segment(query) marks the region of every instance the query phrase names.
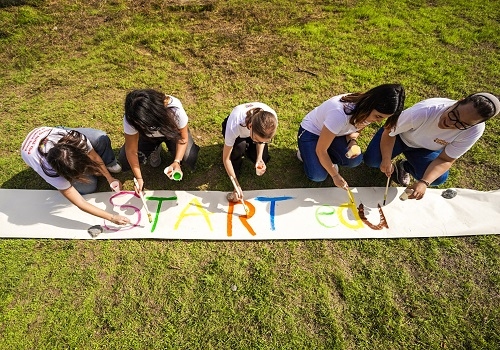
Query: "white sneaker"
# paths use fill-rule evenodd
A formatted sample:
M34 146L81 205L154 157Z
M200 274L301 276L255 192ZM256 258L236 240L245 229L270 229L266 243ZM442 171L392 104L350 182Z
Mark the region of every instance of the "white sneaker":
M149 158L149 163L151 167L155 168L160 166L161 162L161 152L162 148L161 144L156 147L156 148L150 155L148 158Z
M120 164L118 163L116 163L116 164L112 166L108 166L106 167L110 173L118 173L122 171L122 168Z
M300 151L301 150L297 150L297 154L296 154L298 159L302 162L303 162Z

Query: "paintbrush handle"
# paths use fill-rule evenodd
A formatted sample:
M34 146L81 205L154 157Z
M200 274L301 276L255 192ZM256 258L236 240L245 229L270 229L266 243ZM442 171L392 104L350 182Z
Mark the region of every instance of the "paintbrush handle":
M233 176L229 176L235 190L238 195L238 196L243 197L243 196L240 190L239 189L237 184ZM249 209L244 202L243 198L240 199L242 206L243 204L244 209L248 216Z
M139 191L139 196L143 204L144 209L145 209L148 216L149 221L151 222L151 213L150 213L146 203L146 201L142 193L142 192ZM139 190L139 185L137 180L134 176L134 183L137 189Z
M390 183L390 179L392 178L388 177L387 179L385 191L384 196L383 205L385 205L387 198L389 185Z
M235 180L233 176L230 176L230 179L237 194L241 197L242 195Z
M389 177L388 176L385 190L385 194L384 195L386 199L388 192L388 190L391 178Z

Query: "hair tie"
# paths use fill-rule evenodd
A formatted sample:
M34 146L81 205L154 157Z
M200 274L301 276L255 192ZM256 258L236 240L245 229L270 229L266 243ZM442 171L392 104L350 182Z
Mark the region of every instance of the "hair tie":
M479 93L473 94L473 96L480 96L485 98L491 102L493 104L495 109L494 113L492 117L493 117L499 114L500 110L500 102L498 98L494 95L490 93L484 92Z

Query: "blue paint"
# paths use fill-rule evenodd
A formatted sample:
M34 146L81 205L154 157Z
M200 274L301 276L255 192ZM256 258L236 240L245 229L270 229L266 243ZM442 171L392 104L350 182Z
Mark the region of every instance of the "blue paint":
M287 200L294 199L294 197L287 196L284 196L280 197L258 197L254 198L258 201L263 202L270 202L270 218L271 230L275 232L275 212L276 202L281 201Z

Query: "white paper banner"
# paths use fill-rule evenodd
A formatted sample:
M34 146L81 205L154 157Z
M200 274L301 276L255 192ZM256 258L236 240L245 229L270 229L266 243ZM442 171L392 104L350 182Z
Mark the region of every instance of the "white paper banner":
M131 224L121 227L81 211L55 190L18 190L0 189L0 237L7 238L109 239L161 239L216 240L326 239L421 237L496 234L500 233L500 190L484 192L456 188L457 194L453 199L445 199L442 195L444 190L428 189L423 200L399 200L404 189L390 187L386 204L379 209L378 204L382 205L385 188L353 188L354 203L350 202L346 191L337 188L257 190L245 192L245 203L250 211L246 216L242 203L228 204L225 192L179 191L146 191L146 199L148 208L152 215L152 223L149 222L141 200L128 190L118 193L99 193L83 196L91 203L110 213L114 212L129 217ZM89 233L88 228L99 224L104 230L94 238ZM365 209L360 211L360 203Z

